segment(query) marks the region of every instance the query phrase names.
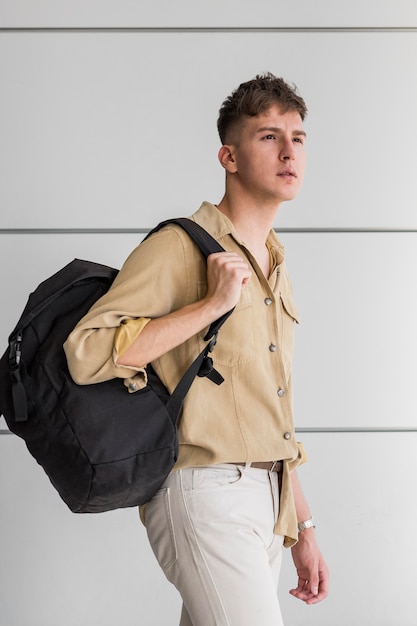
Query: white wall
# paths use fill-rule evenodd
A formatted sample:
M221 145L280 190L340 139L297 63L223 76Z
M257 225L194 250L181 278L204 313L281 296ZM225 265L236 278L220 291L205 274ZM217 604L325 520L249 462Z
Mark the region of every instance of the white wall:
M279 592L288 626L417 626L414 597L417 544L411 521L417 516L416 476L417 402L415 393L417 226L416 158L417 130L417 4L413 1L311 2L304 0L292 5L279 1L177 2L101 2L0 0L0 276L2 295L0 342L3 347L28 295L39 282L76 256L118 266L151 226L164 217L191 214L203 199L218 201L223 189L223 174L217 163L216 115L222 100L240 82L268 69L296 83L308 104L308 172L300 198L282 209L276 223L285 244L302 322L296 333L296 421L311 461L299 472L318 524L319 539L332 571L331 597L319 606L305 607L286 594L296 579L287 553ZM0 626L162 626L176 625L181 603L156 566L135 510L81 517L69 513L19 439L9 433L0 419Z

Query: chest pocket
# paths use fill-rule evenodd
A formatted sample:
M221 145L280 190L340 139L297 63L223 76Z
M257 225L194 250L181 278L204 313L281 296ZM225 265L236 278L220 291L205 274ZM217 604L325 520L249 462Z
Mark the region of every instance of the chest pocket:
M241 293L240 299L233 312L219 332L218 342L214 349L212 356L215 363L228 367L232 367L255 359L255 325L252 296L250 289L243 286ZM198 282L198 298L200 299L204 297L207 291L207 282ZM206 342L203 341L204 333L199 336L200 349L203 349Z
M280 333L280 344L283 363L287 381L289 376L290 376L294 349L294 327L295 323L299 323L299 315L291 293L292 292L280 292L281 314L281 318L279 323Z

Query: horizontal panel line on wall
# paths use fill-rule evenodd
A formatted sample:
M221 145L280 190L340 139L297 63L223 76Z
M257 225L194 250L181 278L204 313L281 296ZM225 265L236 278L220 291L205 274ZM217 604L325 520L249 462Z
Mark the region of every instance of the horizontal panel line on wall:
M400 433L417 432L417 427L345 427L302 427L294 429L296 433L366 433Z
M63 234L67 235L76 234L132 234L139 233L146 234L151 230L151 226L142 228L26 228L20 228L0 229L0 235L44 235ZM338 228L326 228L324 227L300 228L283 227L274 229L280 233L327 233L331 234L336 233L403 233L417 233L417 228L356 228L352 227Z
M294 429L297 434L303 433L307 434L336 433L334 434L343 433L359 434L362 433L417 433L417 427L357 427L359 428L351 427L304 427ZM6 429L0 429L0 435L12 435L15 434Z
M411 33L417 32L417 26L379 27L272 27L240 27L226 26L224 27L1 27L0 32L27 33L37 32L44 33L116 33L226 33L255 33L259 32L272 33L376 33L384 32Z

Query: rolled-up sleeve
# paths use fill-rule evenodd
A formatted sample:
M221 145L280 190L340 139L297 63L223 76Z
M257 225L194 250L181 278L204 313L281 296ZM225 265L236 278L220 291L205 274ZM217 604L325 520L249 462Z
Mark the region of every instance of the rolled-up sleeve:
M98 300L70 334L63 346L72 378L78 384L92 384L116 378L128 379L141 377L146 383L146 373L143 367L128 367L116 364L117 357L140 332L150 319L169 313L176 308L175 291L169 285L175 285L177 291L181 291L184 280L184 261L182 251L183 245L177 231L168 227L141 243L129 256L108 292ZM164 289L158 288L158 281L163 278Z
M118 358L132 345L150 320L152 318L139 318L137 319L132 319L126 320L116 329L114 342L113 360L117 363Z

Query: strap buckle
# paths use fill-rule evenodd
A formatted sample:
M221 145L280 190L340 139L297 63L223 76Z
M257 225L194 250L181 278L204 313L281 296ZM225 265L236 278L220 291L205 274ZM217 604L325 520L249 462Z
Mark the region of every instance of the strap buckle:
M20 366L22 353L21 350L21 345L23 338L22 333L18 332L16 339L12 340L9 345L9 364L11 369L14 370L18 369Z
M213 336L210 341L208 345L208 352L212 352L214 348L217 343L218 335L218 330Z

